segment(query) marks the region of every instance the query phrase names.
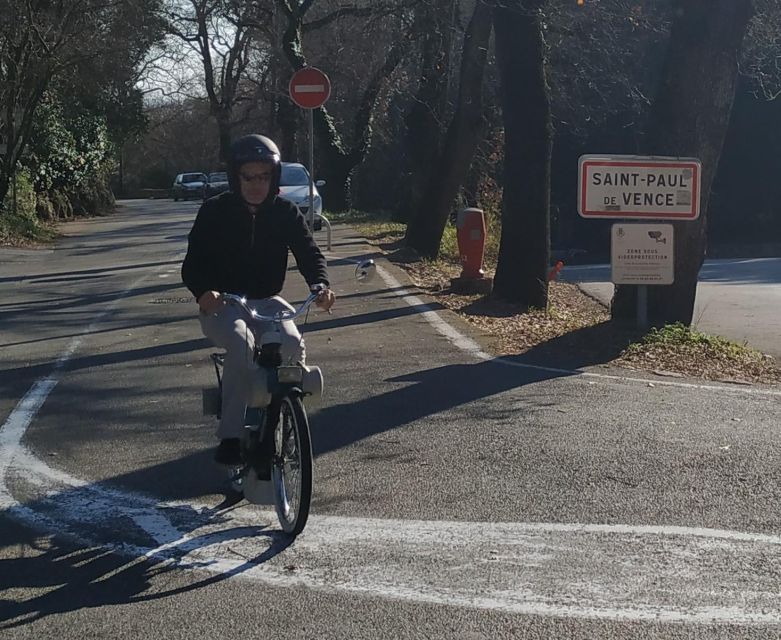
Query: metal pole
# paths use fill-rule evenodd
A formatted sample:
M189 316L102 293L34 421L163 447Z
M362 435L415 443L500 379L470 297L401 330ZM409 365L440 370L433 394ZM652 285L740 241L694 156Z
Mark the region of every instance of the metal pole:
M314 152L313 129L313 109L308 109L309 115L308 119L309 139L309 204L308 215L310 230L314 231L314 198L313 194L314 188Z
M637 293L637 325L639 329L644 330L648 329L648 289L647 285L639 285Z

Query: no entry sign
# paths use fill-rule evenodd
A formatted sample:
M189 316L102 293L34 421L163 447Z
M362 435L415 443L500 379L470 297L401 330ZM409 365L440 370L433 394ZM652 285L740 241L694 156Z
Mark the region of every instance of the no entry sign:
M289 93L292 100L295 104L302 108L309 109L315 109L320 107L328 100L331 90L330 82L327 75L318 69L313 67L306 67L295 72L290 81L289 86Z

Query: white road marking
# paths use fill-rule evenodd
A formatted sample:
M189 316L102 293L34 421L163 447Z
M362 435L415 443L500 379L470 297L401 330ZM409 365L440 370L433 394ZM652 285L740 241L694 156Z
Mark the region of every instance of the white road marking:
M58 381L58 373L80 347L85 336L93 333L101 321L116 308L120 301L145 281L150 275L145 275L139 278L112 300L87 328L73 338L54 364L50 375L35 382L31 388L19 402L0 429L0 507L5 507L13 501L7 491L5 483L5 475L11 462L19 450L21 441L28 427ZM160 267L154 271L159 272L164 267Z
M21 439L27 428L57 382L56 378L48 377L35 382L9 416L0 431L0 506L5 507L9 505L1 503L4 484L3 479L14 457L18 452Z
M425 309L421 314L437 331L448 339L456 347L478 359L508 366L571 376L581 376L586 378L625 383L640 383L647 385L650 380L628 376L620 376L577 370L570 370L516 362L502 357L493 356L487 353L473 340L462 334L444 320L432 307L402 288L402 284L386 270L378 265L377 271L388 286L410 306ZM653 379L653 385L706 390L711 391L781 397L781 391L772 389L762 389L746 387L736 387L668 381Z
M264 527L275 522L274 513L247 505L218 513L208 506L185 503L158 503L155 499L84 482L52 469L23 449L15 462L17 471L25 473L26 504L7 506L9 514L33 527L67 533L90 546L100 545L133 558L142 557L188 569L254 580L272 587L306 587L332 593L356 593L370 596L531 615L686 623L781 624L781 600L778 595L780 536L700 528L564 523L498 523L402 520L312 516L304 533L281 555L274 552L283 539ZM118 524L131 519L139 529L135 532Z

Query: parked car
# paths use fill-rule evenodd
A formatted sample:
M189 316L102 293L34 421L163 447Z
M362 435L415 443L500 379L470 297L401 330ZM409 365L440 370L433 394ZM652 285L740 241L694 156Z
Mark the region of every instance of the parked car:
M186 200L190 198L198 198L202 196L204 186L207 180L207 176L199 172L192 172L190 173L184 173L177 175L171 190L171 196L175 202L181 199Z
M281 162L280 195L296 204L303 214L309 219L309 173L304 165L297 163ZM319 180L314 183L313 197L314 219L314 231L322 229L322 199L317 187L325 186L325 181Z
M209 173L206 183L205 182L203 189L203 198L204 200L228 190L229 188L227 173L223 172Z

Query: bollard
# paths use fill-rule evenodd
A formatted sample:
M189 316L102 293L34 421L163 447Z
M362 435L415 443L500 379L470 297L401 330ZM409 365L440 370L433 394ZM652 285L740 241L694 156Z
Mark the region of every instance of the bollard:
M451 280L451 288L455 291L461 293L491 293L493 279L484 277L483 262L485 246L486 230L483 210L475 208L466 208L458 212L456 225L457 229L457 238L462 269L460 277Z
M548 275L548 281L550 282L555 281L558 277L564 265L563 261L558 260L553 267L549 270Z

